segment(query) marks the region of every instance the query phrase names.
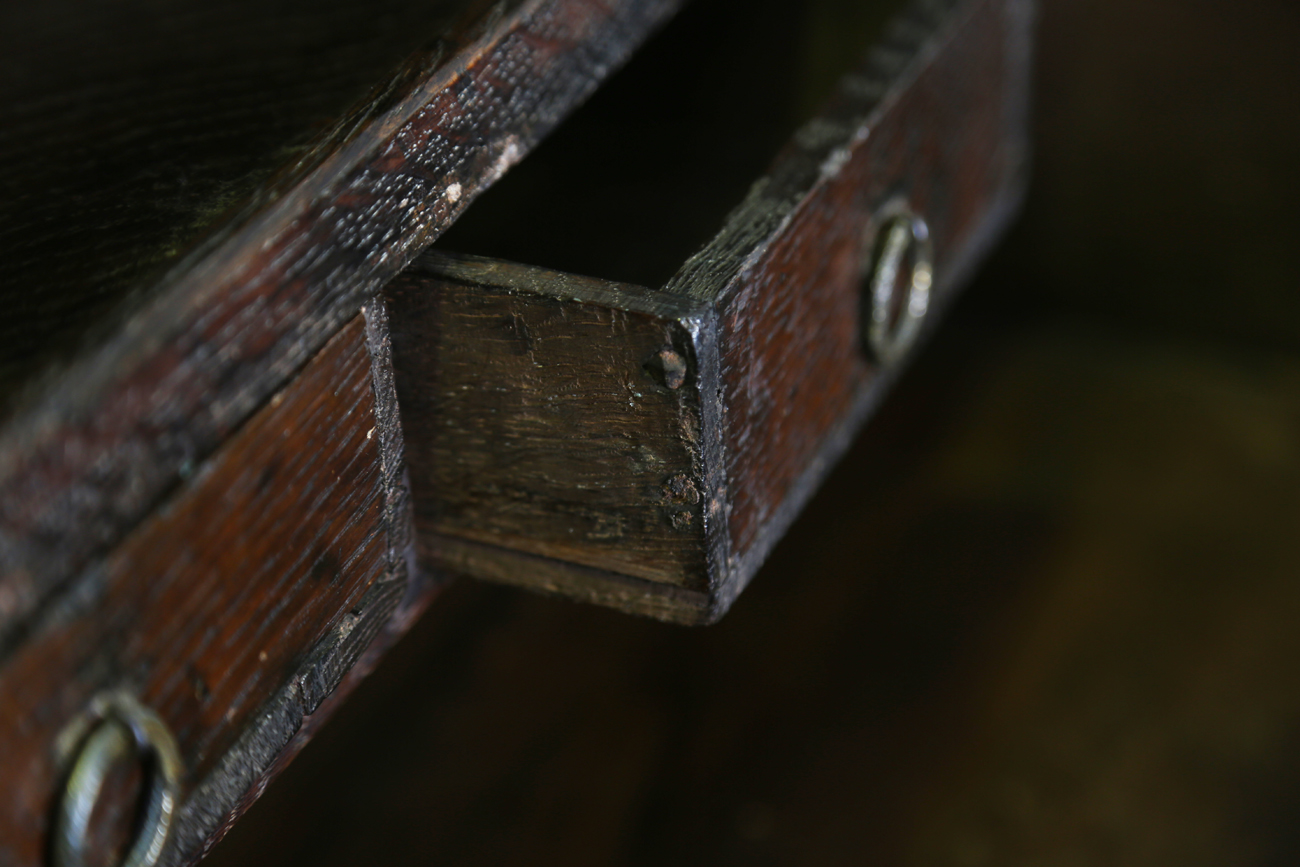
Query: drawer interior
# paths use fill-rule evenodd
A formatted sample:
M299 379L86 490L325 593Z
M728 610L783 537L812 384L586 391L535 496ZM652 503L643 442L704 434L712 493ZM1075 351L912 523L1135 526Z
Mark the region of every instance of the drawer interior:
M441 238L436 247L648 286L663 286L688 256L705 245L797 128L820 110L839 78L856 63L904 4L903 0L813 0L699 0L687 6L594 96L518 166L481 196Z

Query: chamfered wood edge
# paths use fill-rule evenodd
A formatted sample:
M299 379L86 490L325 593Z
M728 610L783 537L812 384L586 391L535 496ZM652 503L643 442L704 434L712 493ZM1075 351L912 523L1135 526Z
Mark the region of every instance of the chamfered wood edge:
M392 358L392 347L387 306L382 296L368 302L361 310L365 324L367 345L371 359L371 382L375 400L374 414L380 445L381 468L385 498L385 514L389 537L388 556L391 569L399 569L404 566L413 539L411 521L410 493L404 460L404 442Z
M693 345L701 419L700 448L705 487L703 515L709 567L709 587L707 609L699 623L703 625L714 623L724 615L739 591L731 592L732 580L728 572L731 559L731 534L729 530L730 505L725 460L726 410L722 395L721 366L718 335L719 327L717 310L709 309L707 313L691 320L687 326Z
M698 625L716 620L709 595L677 586L659 583L487 544L430 533L420 533L417 546L421 563L432 570L468 576L613 608L626 612L685 625Z
M14 645L16 630L59 587L123 537L160 499L310 358L385 280L391 277L630 54L632 48L676 9L677 0L596 4L587 0L529 0L486 8L461 50L412 76L409 70L352 123L272 198L235 219L166 274L156 296L107 340L36 384L0 434L0 655ZM511 68L509 54L528 51L529 69Z
M408 485L404 468L402 437L392 365L387 313L382 299L374 299L362 308L369 354L375 426L378 437L383 489L387 572L371 586L352 610L340 613L337 623L306 655L305 661L292 677L267 698L238 739L180 805L175 829L161 863L169 865L192 864L203 858L310 739L346 696L375 666L386 650L410 627L445 582L416 567Z

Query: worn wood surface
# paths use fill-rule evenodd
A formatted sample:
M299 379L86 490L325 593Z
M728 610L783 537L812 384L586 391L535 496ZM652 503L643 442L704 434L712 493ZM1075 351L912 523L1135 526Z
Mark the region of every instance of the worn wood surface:
M901 196L928 219L937 249L939 309L1004 225L1022 183L1027 11L1018 0L914 4L897 19L860 68L844 79L828 110L805 125L716 236L659 292L485 259L430 253L389 292L398 316L395 363L410 457L421 550L429 563L680 621L708 623L726 610L855 432L893 376L870 361L862 340L863 273L878 213Z
M191 477L172 498L32 627L0 672L0 864L38 864L67 759L56 751L56 738L102 689L128 688L163 718L179 742L185 766L184 797L169 861L185 860L211 839L251 784L346 673L406 594L406 515L400 463L400 431L393 422L391 380L372 376L372 347L384 367L383 312L372 308L370 336L361 316L344 328L289 386Z
M405 278L387 296L403 326L393 344L399 375L389 371L386 304L360 305L581 99L676 4L671 0L598 6L567 0L472 7L454 42L418 54L388 87L276 174L248 167L238 196L214 173L195 180L238 200L218 220L196 194L189 246L161 233L158 213L116 214L101 240L118 230L143 232L139 274L107 260L57 274L96 296L103 331L83 335L71 321L37 338L43 349L14 360L15 380L44 369L15 400L0 439L0 761L6 809L0 819L0 863L37 864L67 759L52 744L98 690L125 686L158 712L178 736L185 762L184 796L167 864L200 858L302 745L437 589L412 569L401 428L410 431L417 496L416 520L426 563L527 583L678 621L702 622L722 614L865 407L828 406L809 426L775 436L773 450L804 435L753 497L771 500L771 515L737 499L733 483L748 483L731 410L753 394L735 347L763 344L734 320L745 304L774 321L799 320L760 286L818 284L792 296L815 306L842 296L841 273L833 215L847 208L860 236L859 198L895 192L919 171L952 173L932 182L955 200L935 226L953 240L950 283L998 222L993 188L1009 186L998 138L1005 128L966 123L982 109L1001 111L1006 90L995 75L989 104L967 105L961 90L902 113L912 90L952 84L935 70L972 62L953 45L1002 54L1001 3L916 7L896 33L911 53L871 67L877 79L852 78L836 107L806 128L704 254L725 273L736 236L751 242L743 259L769 275L747 290L752 270L708 290L714 272L658 292L522 267L444 260L432 293L426 276ZM786 265L776 252L824 230L817 256ZM928 145L942 136L975 136L995 151L953 152ZM881 133L892 124L934 124L906 148ZM890 142L890 159L862 157L865 139ZM870 167L880 170L879 187L863 186ZM962 173L992 160L996 171ZM52 324L58 305L40 309Z
M114 309L129 293L142 291L201 238L258 198L282 195L298 160L305 167L353 132L342 121L355 106L382 98L378 91L413 54L427 64L465 47L476 12L468 0L385 0L364 4L286 0L179 0L163 4L142 0L100 4L76 0L11 0L0 9L0 101L7 119L0 138L0 226L6 251L0 263L0 295L10 316L0 328L0 405L10 402L15 388L47 362L73 352L87 329L106 330L121 321Z
M699 299L717 309L721 406L715 423L723 438L707 461L709 499L726 501L727 530L719 545L717 610L724 612L849 441L891 377L871 364L861 340L862 274L876 215L889 200L901 197L928 221L936 252L935 308L940 308L1002 228L1018 200L1024 180L1030 6L1021 0L980 0L952 3L935 1L910 4L856 72L844 78L828 110L799 129L790 145L717 235L670 280L664 291Z
M175 841L165 857L169 864L192 864L206 855L273 780L295 757L358 684L369 674L389 647L406 632L443 586L440 578L417 568L412 538L409 491L392 365L388 313L382 301L373 299L347 328L355 329L364 318L365 340L369 356L374 425L365 436L377 442L386 550L387 573L369 587L359 601L342 615L337 626L300 654L296 670L263 699L257 714L241 728L237 738L183 803Z
M708 589L703 500L700 491L699 396L694 377L686 383L691 341L671 298L644 289L480 259L430 254L383 292L393 312L394 364L422 551L438 552L436 536L500 546L522 553L696 591ZM517 580L530 582L538 576L525 569Z
M160 497L251 414L352 316L368 296L440 232L484 188L515 162L675 7L673 0L598 4L575 0L528 0L514 4L471 4L460 25L412 34L410 18L378 28L419 39L441 36L445 42L418 53L352 113L323 119L334 127L304 151L293 148L295 130L311 126L319 107L313 102L286 115L284 163L263 183L256 167L241 163L195 175L208 192L190 211L197 227L183 244L174 238L171 221L151 210L150 176L125 171L105 181L123 186L98 196L116 206L144 208L139 218L114 211L104 232L84 230L109 250L140 226L152 274L123 277L128 315L83 340L53 341L71 346L16 398L0 436L0 654L13 649L21 626L69 578L88 567L159 503ZM244 37L226 69L232 80L257 76L267 34ZM187 117L224 137L223 103L199 89ZM232 115L279 106L279 98L261 102L262 87L226 83L244 96L232 97ZM266 86L265 93L316 94L308 66ZM88 293L120 291L90 265L67 279ZM188 183L185 161L164 164L171 188ZM44 249L41 231L19 227L31 256ZM351 36L352 20L346 13L321 31ZM25 4L14 9L18 23L47 15ZM46 321L58 318L58 302L40 295ZM61 224L42 210L38 219L56 235ZM346 75L335 96L345 100L354 80ZM165 61L173 46L140 62ZM210 35L197 13L197 40ZM17 81L18 102L27 105L23 81ZM221 195L245 191L241 201L227 202ZM368 60L381 64L387 47ZM108 258L101 268L119 273ZM214 207L226 216L208 220Z

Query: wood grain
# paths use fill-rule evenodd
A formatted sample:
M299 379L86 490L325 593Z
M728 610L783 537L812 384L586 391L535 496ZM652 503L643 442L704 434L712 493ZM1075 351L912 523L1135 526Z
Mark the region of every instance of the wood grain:
M434 535L501 547L538 557L701 592L707 588L698 393L689 349L693 340L681 321L690 311L649 290L484 259L429 254L384 290L394 315L394 362L422 550L439 562Z
M212 836L214 816L230 810L232 796L261 770L247 742L250 730L277 753L292 736L304 714L314 711L378 632L406 592L402 491L394 476L401 467L381 454L381 444L400 447L394 430L380 431L365 322L359 316L327 345L291 386L281 393L89 576L45 615L0 671L0 863L37 865L66 759L55 750L56 739L101 689L128 688L162 717L177 737L184 758L186 799L171 858L180 858Z
M726 502L727 532L720 545L718 611L725 610L849 442L893 377L870 363L861 341L862 276L877 213L890 200L901 196L928 220L936 249L937 308L959 285L1015 208L1025 178L1028 6L1020 0L980 0L956 3L915 2L895 21L858 70L844 79L827 111L804 126L711 243L690 259L664 289L713 305L719 318L717 346L722 402L716 424L724 434L719 452L705 459L710 470L709 497Z
M290 153L279 170L241 201L220 204L225 215L167 257L160 279L130 286L126 319L104 319L104 330L77 343L73 355L60 355L18 398L0 435L0 654L13 650L30 618L55 589L103 555L159 502L161 496L228 436L359 310L362 303L593 89L676 4L671 0L601 3L584 0L523 0L509 4L471 4L462 25L439 32L447 42L417 54L352 114L327 119L336 125L304 153ZM219 173L205 175L207 186L225 190ZM218 129L224 121L215 110L205 122ZM245 54L256 54L261 44L252 38Z

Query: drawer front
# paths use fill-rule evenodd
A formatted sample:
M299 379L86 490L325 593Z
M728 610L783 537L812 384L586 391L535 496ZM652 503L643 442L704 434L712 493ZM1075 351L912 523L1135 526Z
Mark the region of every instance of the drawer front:
M259 770L258 746L263 762L282 747L371 639L401 598L404 583L395 525L394 463L382 451L393 444L377 407L365 321L357 316L316 356L294 382L278 395L76 588L77 592L46 613L0 671L0 864L40 864L70 766L84 739L77 736L96 697L123 690L159 717L179 746L181 803L170 838L169 859L180 858L206 840ZM133 790L105 791L99 800L134 802Z
M932 249L933 286L923 326L930 325L995 237L1018 202L1025 175L1026 5L1018 0L981 0L955 5L942 16L928 10L943 4L915 4L871 55L863 69L844 80L829 111L802 129L764 184L733 215L720 235L675 278L669 289L713 299L717 314L722 471L712 484L725 492L728 593L739 592L857 429L899 365L876 358L864 338L871 307L865 284L876 242L889 215L902 207L924 219ZM874 97L875 107L864 113L863 104Z

